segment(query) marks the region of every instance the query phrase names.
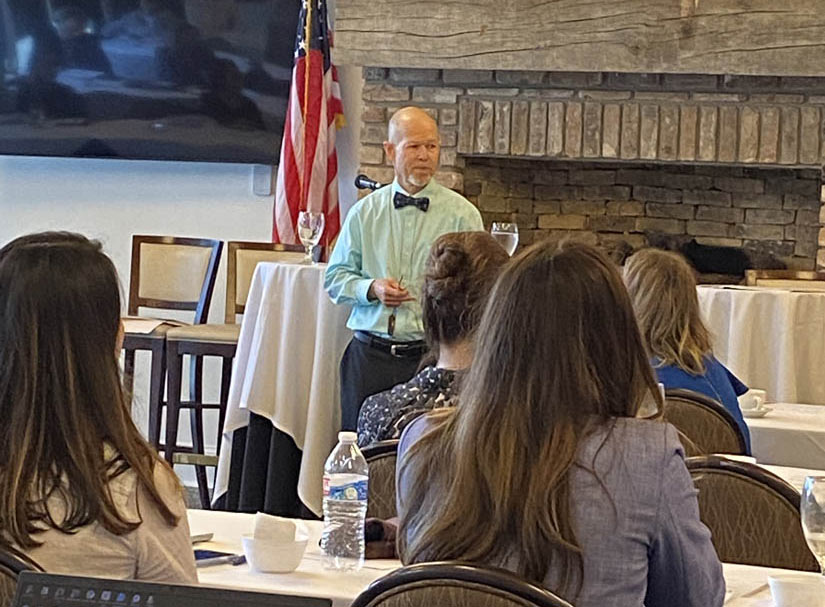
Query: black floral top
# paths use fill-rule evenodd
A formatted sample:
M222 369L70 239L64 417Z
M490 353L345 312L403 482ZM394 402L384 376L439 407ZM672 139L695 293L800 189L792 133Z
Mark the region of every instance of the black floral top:
M360 411L357 424L358 446L364 447L378 441L400 438L401 433L406 426L420 415L432 409L453 406L457 392L456 371L428 366L406 383L397 385L389 390L373 395L365 399Z

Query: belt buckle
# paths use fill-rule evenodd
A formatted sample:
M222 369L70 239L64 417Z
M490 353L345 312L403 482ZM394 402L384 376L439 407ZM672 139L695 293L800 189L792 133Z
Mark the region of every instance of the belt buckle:
M390 353L393 357L397 357L401 356L397 353L397 344L392 344L390 347Z

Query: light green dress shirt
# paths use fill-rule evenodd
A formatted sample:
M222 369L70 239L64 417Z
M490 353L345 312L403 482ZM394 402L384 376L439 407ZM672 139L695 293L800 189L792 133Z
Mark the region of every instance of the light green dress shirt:
M400 305L396 313L395 331L391 339L399 341L412 341L424 338L420 297L426 263L432 243L443 233L484 230L482 219L477 208L459 194L431 180L415 197L427 197L431 201L426 213L412 205L395 210L392 196L398 191L407 194L395 181L363 198L349 211L329 261L325 276L325 288L334 303L352 305L352 311L347 324L350 329L370 332L388 338L387 329L392 309L377 301L369 301L366 296L373 279L390 278L398 279L416 300Z

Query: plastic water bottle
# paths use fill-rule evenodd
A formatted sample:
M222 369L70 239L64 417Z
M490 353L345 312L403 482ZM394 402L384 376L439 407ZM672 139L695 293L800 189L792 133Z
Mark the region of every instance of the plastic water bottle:
M339 442L328 458L325 464L323 486L324 527L321 543L323 555L323 566L328 569L349 570L357 570L363 566L365 550L364 528L367 505L368 475L368 466L356 443L357 434L353 432L340 432L338 436Z

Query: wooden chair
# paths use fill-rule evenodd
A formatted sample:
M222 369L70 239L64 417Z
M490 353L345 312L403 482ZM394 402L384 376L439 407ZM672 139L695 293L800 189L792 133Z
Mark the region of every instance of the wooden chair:
M723 453L743 455L747 453L747 443L741 429L734 418L721 403L700 393L682 389L672 389L665 392L664 419L675 426L681 435L686 454L690 456L718 453Z
M385 520L397 516L396 501L396 469L399 440L388 440L375 443L366 447L362 451L369 468L369 481L367 517L373 517Z
M400 568L374 582L354 600L351 607L570 607L569 603L549 591L518 577L511 572L458 562L436 562L419 564Z
M0 548L0 607L7 607L12 604L16 589L19 574L24 571L45 571L36 562L23 553L11 547Z
M791 485L756 464L729 460L723 457L710 455L686 459L687 466L697 488L701 521L710 529L714 546L721 561L725 562L819 572L817 560L809 550L802 530L800 512L800 495Z
M231 241L228 244L227 281L224 324L202 324L169 329L166 334L166 358L168 362L168 390L165 447L164 451L167 462L195 465L200 501L203 508L209 508L210 502L205 466L217 466L217 456L205 455L205 443L203 427L203 410L218 410L219 420L217 446L219 451L228 399L232 367L240 331L236 316L243 313L255 267L262 261L299 262L304 258L303 246L255 242ZM198 367L197 374L190 375L189 401L181 401L182 366L184 354L200 359L206 355L222 358L221 382L219 404L204 403L202 393L202 368ZM193 448L183 448L177 444L180 409L189 409Z
M821 271L779 270L746 270L746 284L750 286L755 286L812 290L825 290L825 272Z
M193 324L202 324L206 321L217 274L223 243L217 240L181 237L133 235L132 242L131 271L127 312L129 316L138 316L140 308L194 311ZM163 324L148 334L127 332L124 336L123 348L125 352L124 372L127 391L131 395L133 386L135 354L136 350L148 350L151 354L148 438L153 445L160 446L160 427L166 370L165 335L170 326Z

